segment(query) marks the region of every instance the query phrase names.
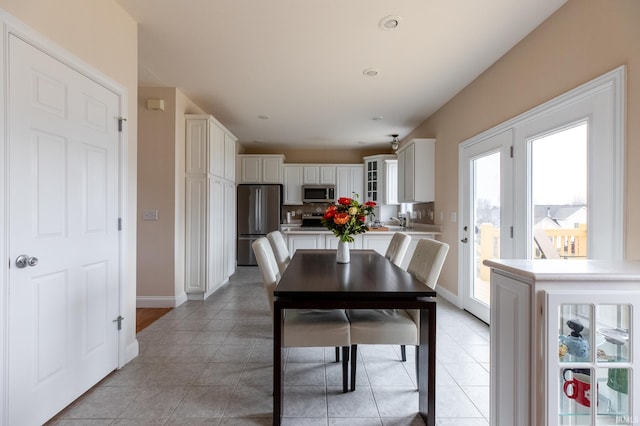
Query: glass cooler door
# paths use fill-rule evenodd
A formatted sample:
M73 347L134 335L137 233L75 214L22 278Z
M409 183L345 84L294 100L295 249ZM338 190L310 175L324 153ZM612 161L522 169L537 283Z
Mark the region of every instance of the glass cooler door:
M549 291L547 295L548 318L547 329L548 344L547 363L548 414L547 425L628 425L640 423L638 406L632 403L633 362L637 352L637 345L633 336L638 324L633 311L634 303L640 302L639 293L618 291L613 292L587 291L583 292Z

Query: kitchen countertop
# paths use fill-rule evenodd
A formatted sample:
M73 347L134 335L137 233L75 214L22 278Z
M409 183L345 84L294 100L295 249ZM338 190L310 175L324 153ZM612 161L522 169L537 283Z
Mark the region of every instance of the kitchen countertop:
M437 225L427 225L417 224L410 228L403 228L399 226L386 226L387 230L377 230L374 228L370 228L366 234L393 234L397 232L404 232L410 235L441 235L441 228ZM326 228L322 227L303 227L287 224L281 224L281 232L286 235L303 234L307 234L312 233L332 235L332 232Z

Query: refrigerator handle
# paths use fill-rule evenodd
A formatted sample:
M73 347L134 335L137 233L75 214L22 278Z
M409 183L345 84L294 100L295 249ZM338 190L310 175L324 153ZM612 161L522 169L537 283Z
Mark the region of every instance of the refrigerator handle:
M255 224L256 232L261 233L262 233L261 225L262 223L262 188L257 188L256 193L256 210L255 208L256 213L255 218L256 222Z

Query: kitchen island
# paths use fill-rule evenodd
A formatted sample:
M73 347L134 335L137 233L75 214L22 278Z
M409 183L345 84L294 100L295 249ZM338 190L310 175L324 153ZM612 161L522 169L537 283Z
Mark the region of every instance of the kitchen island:
M416 225L411 228L403 228L399 226L390 226L377 229L372 228L364 234L356 235L353 243L349 243L352 249L372 249L383 255L384 255L391 239L396 232L404 232L411 236L411 243L401 267L406 269L417 244L418 240L427 238L433 239L441 234L440 227L436 225ZM286 240L291 256L299 249L336 249L338 244L338 239L330 230L320 227L305 227L283 224L281 228L281 231Z

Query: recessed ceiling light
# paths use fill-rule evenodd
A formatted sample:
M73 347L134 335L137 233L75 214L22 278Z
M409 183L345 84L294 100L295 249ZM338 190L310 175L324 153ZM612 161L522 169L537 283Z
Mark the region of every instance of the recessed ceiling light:
M378 121L383 120L383 117L381 116L376 116L372 117L372 120L374 121Z
M258 115L258 118L263 120L267 120L270 119L270 116L265 114L262 114Z
M383 18L379 21L379 26L382 30L389 31L394 30L400 25L402 21L402 17L401 17L397 15L390 15Z
M378 75L379 74L378 70L377 70L373 68L368 68L363 71L363 74L368 77L374 77Z

